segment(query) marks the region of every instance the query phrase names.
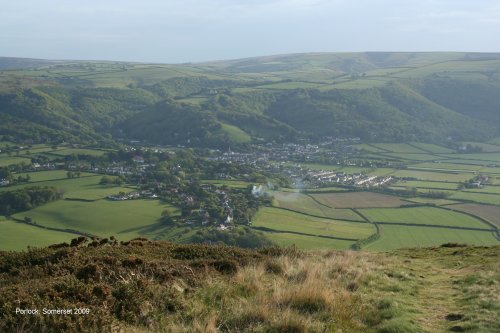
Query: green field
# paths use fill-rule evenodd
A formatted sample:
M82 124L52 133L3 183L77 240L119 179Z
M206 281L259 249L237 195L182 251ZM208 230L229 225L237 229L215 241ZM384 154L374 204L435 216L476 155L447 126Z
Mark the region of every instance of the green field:
M215 185L216 186L226 186L232 188L245 188L255 183L239 180L201 180L202 183Z
M411 166L411 169L422 169L437 170L442 171L440 170L449 171L447 170L454 171L478 171L482 169L484 167L481 165L457 164L451 163L447 163L445 160L444 162L434 163L427 163L429 162L423 163L415 164Z
M116 194L121 191L126 192L131 192L133 188L104 185L99 185L101 177L100 175L95 175L93 176L89 176L70 179L60 179L50 180L11 186L7 187L1 187L0 191L9 191L29 186L53 186L63 191L64 198L91 200L95 200L104 198L109 195ZM50 170L50 174L41 174L42 177L58 176L57 172L53 173Z
M428 189L445 189L452 190L457 189L459 184L458 183L444 182L440 182L434 181L436 182L424 181L401 181L392 185L392 186L403 187L412 187Z
M331 218L363 221L360 216L349 209L338 209L330 208L320 204L312 199L311 197L301 193L293 192L283 192L275 191L270 194L274 197L274 206L292 210L307 214Z
M475 245L498 245L500 242L495 238L491 232L475 231L452 229L447 229L424 227L381 225L381 237L376 241L365 246L364 249L371 250L388 250L400 248L438 246L445 243L474 244Z
M107 237L113 235L122 240L146 235L156 233L166 228L159 223L159 219L163 210L168 209L177 214L177 209L171 206L165 205L156 200L139 200L117 201L100 200L93 202L70 201L66 200L60 200L36 208L26 212L15 214L14 217L21 219L27 216L40 225L62 229L71 229L93 234L103 237Z
M222 127L221 130L227 135L230 140L236 143L247 143L251 141L251 136L239 128L235 126L223 123L221 123Z
M420 203L427 203L437 205L447 205L457 203L459 202L451 200L445 199L438 199L422 197L415 197L411 198L405 199L411 202Z
M287 233L285 232L263 232L267 237L280 246L286 247L295 246L300 249L308 250L323 249L348 249L354 242L341 240L322 238L311 236L307 236Z
M90 149L72 148L68 149L65 149L59 150L52 152L52 154L62 156L67 156L75 154L76 155L80 155L101 156L103 155L107 152L103 150Z
M30 182L40 182L45 181L56 180L67 179L67 171L65 170L52 170L50 171L42 171L25 173L15 174L15 176L19 176L19 175L24 177L27 175L31 176L30 177ZM81 172L80 177L83 177L96 176L96 174L84 172Z
M425 153L384 153L384 156L386 156L404 160L415 161L432 161L436 160L445 159L445 157L440 157L438 156Z
M392 174L392 176L404 178L413 178L421 180L439 181L458 182L466 181L472 178L474 174L468 173L462 173L440 172L425 171L409 170L398 170Z
M379 144L372 144L371 146L378 148L381 150L388 152L399 153L410 153L421 154L425 154L426 152L421 149L418 148L408 144L403 143L401 144L397 143L391 144L393 143L381 143Z
M278 231L289 232L295 232L313 236L318 235L342 238L357 239L365 238L374 233L375 229L372 224L364 223L344 222L327 219L317 218L293 212L268 207L260 210L251 224L255 227L262 227Z
M490 153L491 152L500 152L500 145L488 144L489 143L471 142L464 142L464 144L471 144L469 145L480 147L482 150L482 152Z
M324 205L337 208L351 208L386 207L399 207L408 203L395 196L388 195L370 192L364 192L360 191L358 192L336 193L326 193L312 194L311 196Z
M500 186L490 186L486 185L481 188L463 189L464 192L479 193L497 194L500 195Z
M460 211L469 213L485 219L490 222L500 227L500 206L485 205L477 204L461 204L457 205L454 205L449 208Z
M432 144L424 143L412 143L412 146L415 146L421 150L426 152L434 154L439 153L451 153L453 152L451 149L444 147Z
M0 217L0 251L5 250L17 250L24 249L28 246L33 247L40 247L63 242L66 242L76 237L74 234L47 230L31 226L10 220L6 220L2 217Z
M379 209L364 209L360 210L371 222L385 222L411 224L423 224L441 226L466 227L473 228L490 229L490 227L479 220L467 215L443 209L431 207L411 207L413 208ZM408 229L410 232L412 229Z
M14 164L23 163L27 164L31 164L31 160L28 158L23 157L19 156L20 157L13 156L9 156L6 154L0 154L0 167L2 167Z
M454 199L468 200L480 203L491 204L496 205L500 205L500 195L490 194L486 194L470 192L457 191L452 194L449 198Z

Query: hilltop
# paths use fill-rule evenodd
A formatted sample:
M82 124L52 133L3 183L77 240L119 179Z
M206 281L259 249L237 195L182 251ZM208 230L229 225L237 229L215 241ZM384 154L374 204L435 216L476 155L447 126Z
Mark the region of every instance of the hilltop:
M5 140L15 141L99 143L109 145L118 140L141 140L158 144L217 147L224 147L256 141L292 141L302 138L315 140L325 137L359 137L366 141L419 141L443 143L448 140L483 141L496 137L500 132L500 54L464 53L411 53L375 52L371 53L321 53L282 55L226 61L172 65L89 61L46 61L27 59L0 58L0 128Z
M183 245L139 239L121 243L111 239L88 241L80 237L69 244L62 244L20 252L0 252L0 287L2 291L2 302L0 306L0 330L23 332L44 331L49 332L72 331L97 332L101 331L216 332L423 332L499 332L499 259L500 247L472 247L446 243L441 247L399 250L387 253L375 253L343 251L302 252L293 248L249 250L223 246ZM51 315L15 315L16 309L79 309L83 314Z

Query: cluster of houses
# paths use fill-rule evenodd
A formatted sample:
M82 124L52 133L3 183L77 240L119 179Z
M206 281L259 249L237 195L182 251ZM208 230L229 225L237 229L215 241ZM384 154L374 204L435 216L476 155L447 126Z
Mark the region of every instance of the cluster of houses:
M486 183L489 179L489 177L485 175L480 175L476 177L475 176L474 180L466 184L466 187L471 188L482 188L484 183Z
M10 183L10 181L6 179L0 179L0 186L8 186Z
M332 184L347 185L365 187L375 187L384 185L389 183L393 178L389 176L388 177L370 176L365 175L361 173L348 174L344 172L330 171L319 170L321 171L309 171L307 175L313 185L317 185L318 186Z
M144 190L146 191L134 191L127 193L121 192L117 194L113 195L110 195L106 197L108 200L117 201L131 200L138 199L154 199L158 198L158 195L157 195L152 192L148 190Z

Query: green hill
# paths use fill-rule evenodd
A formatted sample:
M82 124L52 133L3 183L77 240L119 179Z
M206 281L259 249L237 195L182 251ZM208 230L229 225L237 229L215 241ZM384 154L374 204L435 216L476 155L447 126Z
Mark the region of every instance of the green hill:
M31 62L25 59L0 58L0 132L4 140L64 141L75 142L110 142L114 139L137 139L163 144L216 147L249 142L256 139L287 141L306 137L316 139L326 136L359 137L369 141L413 141L442 142L449 139L472 141L486 141L500 135L500 55L475 53L380 53L327 53L282 55L216 62L174 65L100 62Z

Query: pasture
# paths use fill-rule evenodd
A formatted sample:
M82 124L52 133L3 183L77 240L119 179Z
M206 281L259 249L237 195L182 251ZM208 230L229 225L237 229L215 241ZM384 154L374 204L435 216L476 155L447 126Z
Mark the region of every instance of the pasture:
M337 208L357 208L380 207L398 207L408 203L397 197L383 194L368 192L349 192L345 193L329 193L311 194L318 201L327 206Z
M0 167L3 167L8 166L14 164L24 163L27 164L31 164L31 159L25 157L17 156L9 156L6 154L0 154Z
M474 174L468 173L463 173L442 172L432 171L410 170L398 170L390 175L397 177L404 178L408 178L422 180L437 181L460 182L466 181L472 178Z
M485 205L477 204L457 204L459 205L454 205L449 208L455 210L469 213L480 217L485 219L494 224L500 227L500 206Z
M381 237L374 242L366 245L363 249L370 250L382 251L403 248L438 246L447 243L453 243L479 245L498 245L500 242L493 236L492 232L482 231L474 231L454 229L448 229L416 226L380 225Z
M471 201L479 203L482 203L496 205L500 205L500 195L496 194L487 194L471 192L457 191L456 190L449 198L451 199Z
M107 152L103 150L92 149L74 148L70 148L68 149L64 149L51 152L51 154L57 155L59 156L80 155L85 155L94 156L98 157L103 155Z
M349 241L333 239L322 238L311 236L300 235L283 232L269 232L265 231L264 233L266 237L278 245L284 247L296 246L297 248L305 250L328 249L349 249L353 242Z
M413 207L409 208L384 209L382 208L372 209L363 209L359 211L372 222L402 223L407 224L421 224L441 226L446 226L472 228L490 229L492 228L481 221L468 215L434 207Z
M275 191L270 194L275 198L273 204L277 207L288 209L311 215L327 217L328 218L342 219L362 221L360 216L349 209L336 209L324 206L313 200L310 196L296 192L285 192Z
M49 171L39 171L35 172L23 173L16 174L17 177L19 175L24 177L28 174L30 178L30 182L41 182L45 181L58 180L67 179L67 171L63 170L53 170ZM81 172L80 177L83 177L96 176L96 174L84 172Z
M26 249L27 246L34 247L41 247L57 243L66 242L76 237L76 235L68 233L53 231L31 226L11 220L7 220L1 217L0 218L0 251L17 250Z
M308 236L326 236L336 238L358 239L365 238L376 232L374 225L367 223L361 223L347 222L318 218L275 208L266 207L259 210L252 223L252 227L262 227L276 231L302 234Z
M59 200L36 208L32 210L15 214L14 217L22 219L27 216L40 225L61 229L71 229L92 234L103 237L108 237L113 235L123 240L142 236L153 231L159 231L167 227L159 224L159 219L163 210L168 209L174 214L178 213L177 209L171 206L163 204L156 200L139 200L117 201L100 200L92 202L88 202L64 200Z
M399 187L411 187L429 189L441 189L452 190L457 189L459 184L457 183L446 182L442 182L434 181L435 182L427 181L403 181L405 180L397 182L397 183L392 185L392 186Z

